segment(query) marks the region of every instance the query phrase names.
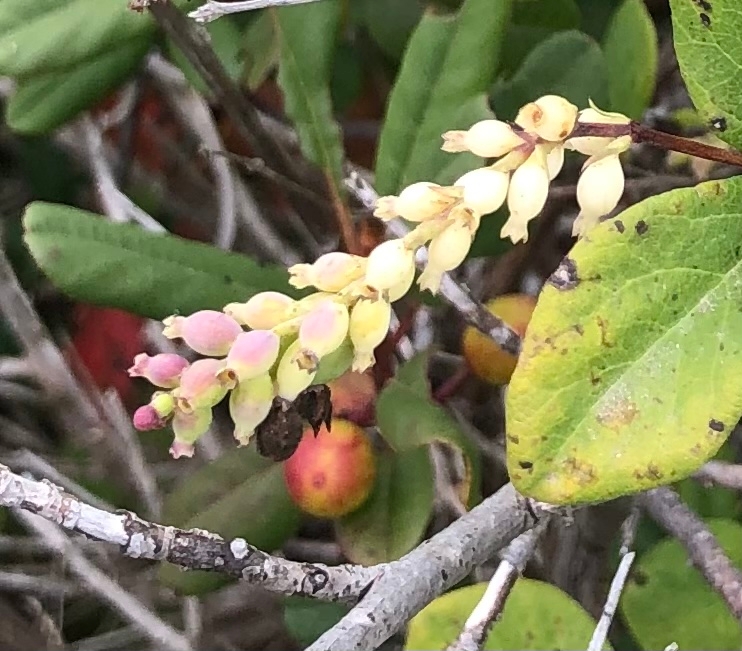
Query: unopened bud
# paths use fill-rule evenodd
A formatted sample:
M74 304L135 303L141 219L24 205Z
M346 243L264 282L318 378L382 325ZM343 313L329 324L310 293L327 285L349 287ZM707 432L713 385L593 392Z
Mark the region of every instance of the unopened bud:
M292 277L289 281L291 285L300 289L312 286L324 292L338 292L354 281L362 277L365 270L366 258L341 252L331 252L320 256L313 264L298 264L291 266L288 270Z
M382 219L392 219L398 216L413 222L421 222L435 217L441 214L455 202L458 197L456 192L449 188L445 188L433 183L425 182L418 182L410 185L401 192L399 196L382 197L378 201L374 215Z
M225 361L215 359L198 359L182 373L180 386L172 391L177 400L178 409L186 414L203 408L209 408L220 402L227 393L228 385L224 379L219 377Z
M382 299L360 299L351 310L349 331L354 350L354 356L352 370L362 372L373 365L375 361L374 354L374 349L383 342L389 330L392 311L390 303Z
M488 167L484 167L468 172L458 179L453 185L463 187L463 204L480 215L486 215L496 211L502 206L506 199L509 185L509 174L492 169Z
M428 250L428 264L418 280L421 289L430 291L434 294L438 293L443 274L461 265L470 249L473 238L473 232L464 220L449 225L446 229L431 241Z
M415 278L415 267L414 265L407 268L405 272L405 276L399 280L396 284L389 288L387 298L390 303L393 303L405 296L411 288Z
M513 149L523 144L524 140L506 123L498 120L491 119L477 122L466 131L450 131L443 134L444 143L441 150L448 152L456 152L469 151L482 158L495 158L505 155Z
M312 383L316 372L311 372L301 368L297 363L296 358L302 348L297 338L285 351L278 365L276 373L276 394L280 397L290 401L295 400L298 395Z
M269 330L253 330L239 335L230 349L223 368L217 376L226 386L230 387L266 373L273 367L278 358L280 345L280 336Z
M403 279L407 278L412 268L414 273L414 251L406 246L402 239L392 239L384 242L377 246L369 255L366 273L366 285L377 291L388 290L396 285Z
M611 212L617 205L623 193L625 184L624 174L618 155L612 154L586 163L577 183L576 195L580 210L579 215L573 226L573 235L583 235L598 222L599 218Z
M225 313L212 310L201 310L187 317L177 316L171 316L162 321L165 325L163 335L170 339L182 338L185 343L196 352L202 355L213 356L225 355L236 338L243 331L238 322Z
M599 155L603 153L607 147L611 145L615 138L594 136L584 136L586 137L571 138L565 143L568 148L589 156ZM619 113L608 112L600 110L591 101L590 108L580 111L577 120L580 123L615 124L623 124L628 125L631 121L629 117ZM629 137L629 145L631 140Z
M271 408L274 396L274 386L270 375L266 373L241 383L231 392L229 402L230 415L235 425L234 438L243 446L248 444L254 433L256 427L265 420Z
M549 187L549 178L544 151L541 146L537 146L529 158L512 175L507 199L510 215L501 231L501 237L509 237L515 243L521 240L525 242L528 238L527 223L541 212L547 200Z
M233 318L240 324L253 329L270 329L285 320L287 310L295 303L294 299L282 293L271 291L265 291L254 295L245 303L230 303L224 308L224 312Z
M203 408L187 413L177 410L173 418L172 425L174 436L174 440L170 448L170 453L172 457L176 459L183 456L188 457L192 457L194 452L194 443L204 434L208 431L213 419L213 414L211 408Z
M310 312L303 317L299 331L298 338L300 349L297 355L297 361L301 368L311 371L315 370L320 359L333 352L340 346L347 336L349 324L349 315L347 305L330 300L325 300L319 304Z
M178 386L180 376L190 363L180 355L168 353L162 353L151 357L144 352L135 356L133 366L128 369L129 377L142 377L148 380L151 384L163 388L174 388Z
M564 153L564 145L556 145L546 154L546 163L550 181L554 179L560 172L563 166L565 156Z
M139 431L149 431L163 428L174 411L175 407L175 400L170 393L162 392L158 392L153 397L149 404L139 407L135 412L132 419L134 427Z
M553 95L545 95L535 101L523 106L516 117L515 122L529 132L534 133L544 140L554 142L563 141L573 130L578 113L578 108L561 96Z

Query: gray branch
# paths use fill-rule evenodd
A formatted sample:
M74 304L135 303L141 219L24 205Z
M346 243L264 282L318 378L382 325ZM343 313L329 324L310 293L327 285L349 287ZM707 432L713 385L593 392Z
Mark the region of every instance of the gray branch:
M704 483L713 484L734 490L742 490L742 464L736 464L719 461L709 461L700 470L693 475L694 478Z
M588 647L588 651L601 651L605 642L618 606L619 600L628 577L631 566L635 558L635 552L629 552L624 555L616 572L610 587L607 599L597 626L594 632Z
M307 651L369 651L377 648L431 601L463 579L473 568L492 558L498 550L536 524L536 518L527 501L508 484L442 531L399 560L381 566L376 579L363 599L336 625L323 634Z
M742 623L742 572L734 566L704 522L684 504L676 493L668 488L657 488L639 496L640 502L653 519L684 546L693 565L698 569L709 584L722 596L730 610L738 620Z
M225 2L221 2L217 0L207 0L206 3L197 9L189 13L189 17L201 23L207 23L215 20L225 15L249 11L271 7L281 7L307 3L317 1L315 0L246 0Z

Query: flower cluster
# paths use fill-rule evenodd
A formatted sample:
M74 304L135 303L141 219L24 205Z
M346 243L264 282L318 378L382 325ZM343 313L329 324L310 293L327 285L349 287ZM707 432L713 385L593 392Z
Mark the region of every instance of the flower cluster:
M583 167L577 187L577 198L580 211L573 228L573 235L582 236L604 216L616 207L624 188L624 175L618 156L631 146L631 137L569 137L577 123L629 124L629 118L621 114L604 112L593 105L582 111L562 97L548 94L522 107L512 125L496 119L482 120L465 131L450 131L444 134L443 150L449 152L468 151L480 157L497 160L492 164L466 173L449 187L420 182L408 186L397 196L381 197L375 215L383 219L401 217L418 225L406 239L412 246L429 242L429 262L420 279L420 287L436 292L443 273L457 267L465 258L482 217L497 210L506 203L510 215L501 230L501 237L510 239L515 243L528 240L528 223L541 212L547 200L550 182L561 172L566 148L589 156Z
M521 108L513 125L493 119L479 122L467 130L444 133L443 149L448 152L468 151L496 162L465 174L449 187L426 182L413 183L398 195L379 198L375 214L382 219L401 217L416 225L405 237L382 242L366 258L337 251L320 256L313 264L297 264L289 268L291 286L315 291L298 301L282 293L270 291L257 294L244 303L230 303L221 311L203 310L187 316L171 316L164 320L164 336L181 340L201 357L192 363L177 354L137 355L128 374L143 378L158 388L149 403L137 409L132 420L138 430L158 429L170 423L175 435L171 450L172 456L192 456L196 440L210 428L214 407L228 396L236 441L245 446L268 415L276 397L292 402L308 387L337 377L350 368L361 373L374 364L374 351L387 335L392 315L391 304L409 292L415 277L415 252L428 244L428 263L417 281L421 288L437 293L444 274L463 263L483 216L493 213L506 203L510 214L500 233L515 242L528 240L528 223L541 212L547 199L549 185L562 168L565 148L589 155L576 188L580 212L573 231L580 236L616 206L623 191L624 179L618 155L630 146L630 137L570 137L577 122L629 124L627 116L602 112L594 106L581 111L562 97L547 95Z

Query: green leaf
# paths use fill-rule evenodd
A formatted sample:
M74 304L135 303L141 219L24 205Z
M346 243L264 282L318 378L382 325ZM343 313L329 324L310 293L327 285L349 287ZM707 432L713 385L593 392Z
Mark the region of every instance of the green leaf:
M0 35L15 29L17 27L36 19L44 14L53 10L59 9L64 0L34 0L32 3L27 0L3 0L0 3Z
M11 129L21 134L36 135L50 133L105 97L132 75L151 46L151 38L146 35L129 40L104 53L65 71L47 73L21 79L6 105L6 122Z
M288 275L284 269L260 265L246 256L221 251L208 245L188 241L175 236L150 234L133 225L110 223L100 216L65 205L33 201L26 209L24 218L25 242L39 266L57 287L74 298L98 305L121 308L157 320L174 313L189 313L202 309L220 309L229 302L244 301L259 291L273 290L295 295L287 283Z
M741 178L734 178L668 192L643 201L611 220L603 222L575 246L544 288L528 328L521 356L510 384L507 400L508 466L513 483L524 494L556 505L595 502L682 480L717 452L742 414L742 385L737 381L742 369L742 264Z
M242 76L244 64L244 57L245 35L235 20L231 20L229 16L225 16L204 26L212 46L229 77L236 81ZM167 43L168 54L173 61L181 70L191 85L200 93L206 96L210 96L211 92L199 73L191 64L181 50L169 37ZM266 17L269 23L270 18Z
M273 17L268 11L259 11L257 16L247 28L245 36L245 59L246 81L249 89L254 90L261 86L271 73L273 69L277 67L279 60L280 46Z
M579 28L581 18L579 9L574 0L515 0L511 24L508 27L506 39L507 46L502 53L502 73L507 76L517 69L528 54L540 43L557 32Z
M381 50L388 58L395 62L399 61L402 57L413 30L420 20L423 12L421 4L418 0L361 0L360 10L362 23Z
M289 632L300 644L302 649L309 647L325 632L339 621L349 610L348 606L338 603L324 603L307 597L292 596L284 600L284 621Z
M492 91L491 100L497 114L502 119L513 119L521 106L546 94L556 94L565 97L579 107L587 106L589 97L599 106L606 105L608 96L608 74L604 56L597 43L591 37L576 31L567 31L555 34L542 42L532 50L510 80L497 82Z
M655 89L658 61L658 46L655 26L643 0L625 0L612 16L603 40L603 50L608 69L608 80L610 100L610 110L623 113L636 120L640 119L651 101Z
M170 525L185 528L201 528L221 535L226 539L241 537L262 550L269 552L276 549L298 529L301 514L288 495L284 481L282 464L272 462L260 456L253 446L233 450L195 473L189 474L165 501L163 521ZM172 564L164 564L160 571L160 578L165 584L186 594L198 594L216 589L229 580L215 573L198 571L184 572Z
M431 147L446 130L469 128L468 116L459 114L460 107L488 90L495 78L505 29L510 13L511 0L466 0L456 15L440 15L428 8L410 39L396 82L391 94L381 135L375 169L377 188L382 195L396 193L407 184L421 180L435 181L439 172L451 162L451 155ZM470 169L482 160L474 156L458 154Z
M637 561L622 596L621 603L622 613L635 639L645 649L662 649L673 641L682 649L738 650L742 644L742 627L729 611L722 597L711 588L695 568L688 563L687 553L679 542L673 539L666 539L659 543ZM708 525L731 560L738 568L742 568L742 525L729 520L711 520Z
M148 13L137 13L130 10L125 2L102 2L98 0L76 0L61 3L56 10L48 11L31 20L22 23L0 36L0 74L19 78L57 71L64 71L120 46L134 38L154 37L154 24Z
M502 614L487 637L483 650L506 650L581 649L588 647L596 622L577 602L555 586L531 579L519 579L508 596ZM484 582L454 590L436 599L410 621L405 650L416 651L422 649L433 651L443 650L457 638L470 614L483 596L487 587ZM605 649L612 648L606 643Z
M742 48L739 43L742 30L742 17L738 0L712 0L713 9L706 13L699 3L683 0L671 0L672 19L675 49L681 72L692 100L699 112L708 123L722 117L726 122L726 130L716 133L719 137L738 149L742 147L742 103L739 98L742 93ZM708 18L709 25L705 26L701 16Z
M432 470L427 448L418 448L400 452L391 451L379 456L377 474L373 492L361 508L336 522L337 537L347 558L352 562L367 565L394 560L404 555L417 545L424 534L433 509L434 489Z
M334 118L330 92L330 82L333 56L342 8L340 0L322 0L324 1L271 10L280 46L278 83L283 92L286 113L295 125L302 150L306 157L321 167L336 196L343 196L343 149L340 129Z
M427 376L429 352L417 355L404 365L395 377L390 380L378 397L376 408L377 423L381 434L390 446L397 451L405 451L420 448L426 449L429 444L436 442L445 444L461 452L466 465L466 477L459 489L461 502L472 506L479 500L480 479L479 456L475 446L459 428L455 420L445 409L431 400Z

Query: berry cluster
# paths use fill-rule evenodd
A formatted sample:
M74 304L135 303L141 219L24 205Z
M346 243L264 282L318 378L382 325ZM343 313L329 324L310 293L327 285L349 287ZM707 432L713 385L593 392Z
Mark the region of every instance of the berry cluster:
M374 351L387 335L392 313L391 304L409 292L415 277L415 250L427 244L429 248L428 262L418 281L421 288L437 293L443 275L463 263L482 218L507 203L510 215L500 233L514 242L528 240L528 222L538 215L546 203L550 182L562 168L565 148L589 155L576 188L580 212L573 229L580 236L617 205L625 183L618 155L630 147L631 137L569 137L577 122L628 124L627 116L602 112L594 106L581 111L562 97L548 95L522 107L513 125L497 120L484 120L465 130L444 133L443 150L453 152L469 151L480 157L500 160L465 174L449 187L420 181L409 186L398 195L379 198L375 214L382 219L403 218L417 225L405 237L381 242L367 258L339 252L324 254L313 263L290 266L290 284L298 289L313 288L314 292L299 301L278 292L262 292L243 303L228 304L222 311L204 310L190 315L165 318L164 336L181 340L203 358L190 363L178 354L138 355L128 374L145 378L159 389L148 404L136 410L133 420L137 430L158 429L171 422L175 437L171 450L172 456L192 456L194 442L210 428L213 408L229 394L229 406L237 442L245 446L268 415L276 396L291 402L313 383L319 383L318 369L331 359L334 377L351 368L360 373L374 364Z

